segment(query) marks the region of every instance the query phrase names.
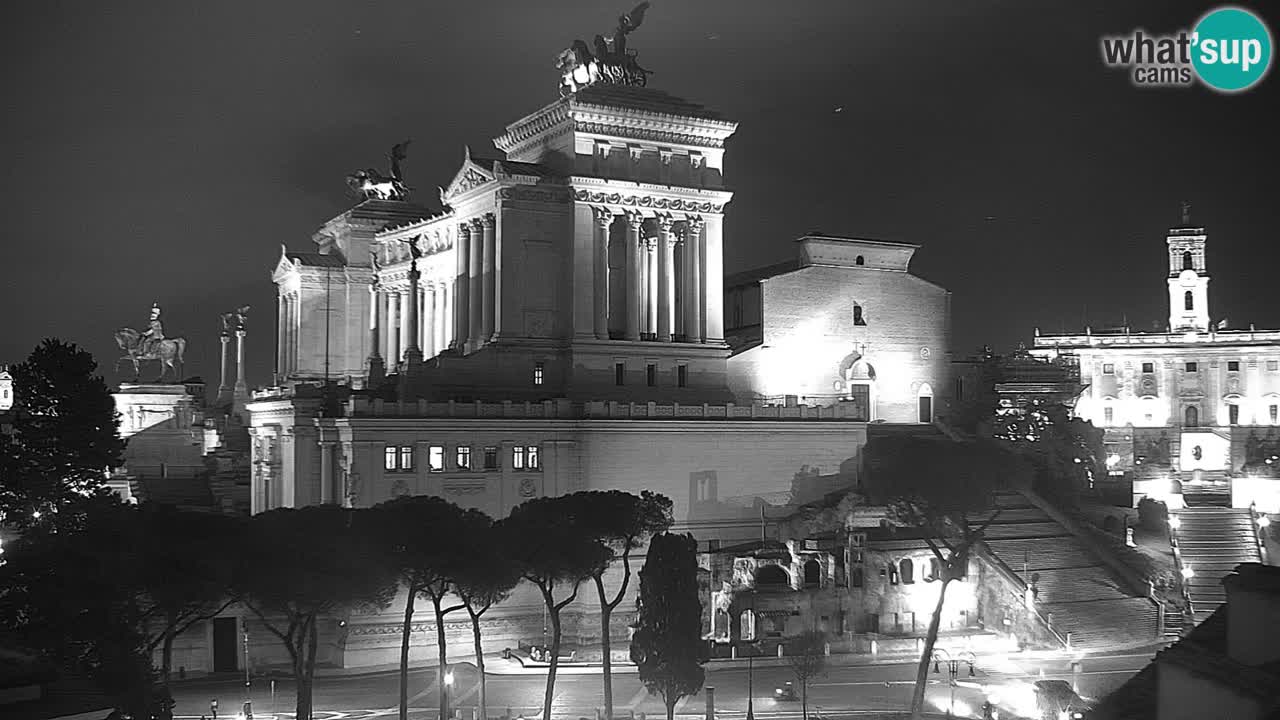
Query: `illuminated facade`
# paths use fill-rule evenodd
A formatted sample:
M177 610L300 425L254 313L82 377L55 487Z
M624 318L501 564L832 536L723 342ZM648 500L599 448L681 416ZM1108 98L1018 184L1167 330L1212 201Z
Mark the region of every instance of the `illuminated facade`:
M1169 487L1169 479L1225 478L1243 473L1249 464L1263 464L1261 453L1276 442L1275 430L1280 424L1280 331L1236 330L1212 323L1208 295L1207 235L1204 228L1184 223L1167 234L1169 324L1166 332L1115 332L1044 336L1037 331L1032 352L1038 356L1077 364L1085 391L1076 405L1076 415L1105 430L1112 472L1132 471L1145 459L1166 470L1160 486ZM1254 498L1235 497L1234 502L1246 505ZM1139 482L1151 472L1141 471ZM1135 495L1144 492L1135 484Z

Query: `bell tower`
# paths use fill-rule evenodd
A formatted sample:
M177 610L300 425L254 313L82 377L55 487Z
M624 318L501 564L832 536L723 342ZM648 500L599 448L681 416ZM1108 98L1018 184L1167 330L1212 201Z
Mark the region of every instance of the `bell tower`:
M1190 204L1184 202L1182 206L1182 223L1171 229L1166 237L1169 261L1168 287L1169 291L1169 327L1171 332L1208 332L1210 323L1207 289L1210 277L1207 272L1205 251L1206 237L1205 228L1193 225L1190 218Z

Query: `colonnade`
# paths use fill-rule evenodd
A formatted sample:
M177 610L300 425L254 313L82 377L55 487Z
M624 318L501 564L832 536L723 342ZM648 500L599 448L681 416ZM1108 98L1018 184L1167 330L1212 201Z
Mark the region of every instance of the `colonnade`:
M420 284L415 298L410 286L383 288L373 285L370 289L370 330L372 354L391 360L389 367L402 360L411 343L411 323L416 322L417 330L415 340L425 359L433 357L449 347L454 339L451 319L455 295L449 281L425 281Z
M710 266L705 221L699 215L678 219L668 214L647 218L638 212L615 213L607 208L593 206L595 233L593 242L594 334L597 339L609 339L611 326L622 329L622 339L694 342L720 341L714 333L716 324L707 321L719 312L720 303L707 304L712 283L706 282ZM624 259L625 305L619 308L611 308L609 253L611 233L617 221L625 222ZM622 313L622 318L611 318L613 312ZM647 235L646 229L656 230L656 235ZM713 251L719 266L717 246Z

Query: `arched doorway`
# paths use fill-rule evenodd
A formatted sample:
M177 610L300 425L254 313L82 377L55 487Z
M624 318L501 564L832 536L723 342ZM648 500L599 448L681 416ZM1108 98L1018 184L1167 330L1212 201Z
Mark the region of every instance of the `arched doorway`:
M1199 423L1199 419L1198 408L1193 405L1186 407L1184 411L1184 426L1189 427L1197 427Z
M918 422L923 423L932 423L933 419L933 392L931 386L927 383L922 383L917 393L918 409Z
M755 581L757 588L778 588L790 586L790 580L788 574L784 569L777 565L765 565L756 570Z
M811 559L804 564L804 583L806 587L816 587L820 585L821 579L821 567L819 563L816 559Z
M843 402L853 405L855 418L867 421L877 420L875 411L876 395L875 391L876 371L860 352L856 351L851 353L841 361L838 371L844 393Z

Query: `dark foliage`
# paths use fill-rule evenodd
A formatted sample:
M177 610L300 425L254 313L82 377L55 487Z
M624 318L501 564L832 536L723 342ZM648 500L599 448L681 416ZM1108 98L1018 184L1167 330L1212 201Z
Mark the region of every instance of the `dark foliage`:
M708 658L708 646L701 638L702 608L699 592L696 540L690 535L675 535L663 533L652 538L644 567L640 571L639 619L631 644L631 659L638 666L640 679L647 689L663 698L669 720L673 717L675 704L683 697L698 693L705 679L705 671L702 665Z

